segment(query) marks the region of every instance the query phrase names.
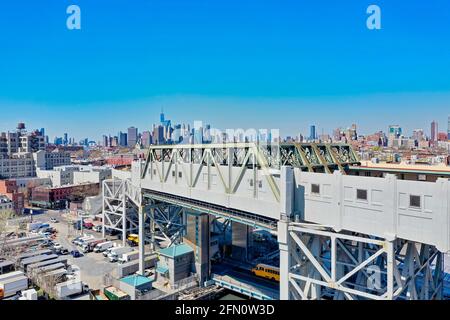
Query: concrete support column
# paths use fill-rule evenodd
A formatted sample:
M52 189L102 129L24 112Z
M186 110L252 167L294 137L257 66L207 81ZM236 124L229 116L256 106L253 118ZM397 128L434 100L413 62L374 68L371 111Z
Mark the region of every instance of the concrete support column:
M105 201L106 183L104 180L102 184L103 185L102 190L102 238L105 238L106 234L105 227Z
M288 222L284 221L278 221L278 240L280 252L280 300L290 300L289 287L289 271L291 262L290 259L289 247L288 226Z
M395 255L393 241L386 241L387 261L387 267L386 265L387 271L387 300L391 300L393 299L394 287L394 271Z
M249 249L249 239L251 235L249 231L249 226L238 222L233 221L231 222L232 238L232 259L245 262L248 260L249 252L248 247Z
M139 208L139 213L138 211L139 219L139 242L138 247L139 253L139 273L140 275L144 275L145 267L145 233L144 227L145 221L144 217L145 215L142 204Z
M122 211L123 209L122 216L122 245L125 246L126 244L126 233L127 225L126 212L127 214L126 205L126 201L125 186L125 182L123 182L122 189L123 194L122 201Z

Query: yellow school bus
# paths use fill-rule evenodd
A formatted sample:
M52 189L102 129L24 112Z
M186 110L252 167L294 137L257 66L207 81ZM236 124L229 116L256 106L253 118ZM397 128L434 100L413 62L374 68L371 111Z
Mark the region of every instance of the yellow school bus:
M279 268L265 264L258 264L257 266L252 269L252 273L257 276L260 277L269 279L280 282L279 281L280 277Z
M128 241L130 245L138 245L139 243L139 236L136 234L129 234L127 238Z

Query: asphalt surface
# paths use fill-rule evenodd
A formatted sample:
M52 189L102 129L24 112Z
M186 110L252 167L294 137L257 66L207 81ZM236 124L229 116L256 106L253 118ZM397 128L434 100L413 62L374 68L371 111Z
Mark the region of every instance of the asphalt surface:
M102 288L104 275L112 272L117 267L117 263L111 263L100 253L91 252L83 255L83 257L75 258L68 254L68 262L79 267L81 279L84 283L88 284L90 289L97 289ZM80 248L70 242L76 237L80 235L80 231L74 230L67 221L64 214L57 211L49 211L46 213L35 217L35 221L47 222L58 231L55 241L61 244L62 246L70 251L74 250L78 250L81 252ZM91 234L98 238L101 238L101 233L84 229L83 233L87 235ZM50 222L50 218L55 218L60 222L54 223Z

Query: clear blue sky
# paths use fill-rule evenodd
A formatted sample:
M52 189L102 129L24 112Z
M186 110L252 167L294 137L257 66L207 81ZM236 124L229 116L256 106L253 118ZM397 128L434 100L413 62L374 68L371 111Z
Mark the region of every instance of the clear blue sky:
M69 0L17 0L0 2L0 131L12 129L17 121L25 121L32 127L45 127L52 137L67 132L79 139L87 136L96 140L104 133L114 133L133 124L143 130L157 121L161 106L175 122L203 120L219 128L280 128L283 134L308 133L308 126L313 123L329 132L335 127L358 123L363 133L386 128L389 123L397 123L409 130L420 127L428 131L432 119L438 120L441 129L445 131L447 116L450 112L450 1L446 0L321 0ZM382 12L382 30L372 32L366 28L366 9L370 3L380 5ZM82 12L82 31L69 31L66 27L66 7L71 4L80 5Z

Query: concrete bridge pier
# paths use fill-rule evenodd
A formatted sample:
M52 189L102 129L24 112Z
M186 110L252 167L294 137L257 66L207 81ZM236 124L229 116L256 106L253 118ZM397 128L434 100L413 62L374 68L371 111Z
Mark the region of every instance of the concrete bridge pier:
M186 210L184 210L184 222L186 227L186 231L182 242L189 244L194 249L195 271L198 275L201 286L210 279L211 266L210 265L210 217L207 213L202 213Z

